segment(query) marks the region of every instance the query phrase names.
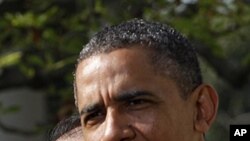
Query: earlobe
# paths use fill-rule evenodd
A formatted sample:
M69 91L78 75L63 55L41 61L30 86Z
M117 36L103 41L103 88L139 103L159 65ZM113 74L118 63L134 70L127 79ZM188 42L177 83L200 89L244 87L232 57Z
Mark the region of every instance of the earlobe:
M194 126L195 130L200 132L205 133L210 127L212 122L213 122L217 112L218 104L218 97L216 91L209 85L208 85L203 84L196 88L196 89L193 94L195 95L196 111L194 117Z

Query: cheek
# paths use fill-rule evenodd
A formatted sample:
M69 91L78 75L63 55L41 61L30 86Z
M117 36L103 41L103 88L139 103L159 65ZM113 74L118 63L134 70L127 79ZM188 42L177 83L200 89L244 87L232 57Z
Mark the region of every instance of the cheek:
M179 124L183 125L182 121L180 121L182 116L177 116L177 113L173 110L172 112L170 109L164 108L165 109L159 108L160 109L155 109L151 111L148 111L144 114L138 114L138 116L133 116L136 117L134 121L134 125L138 133L144 138L148 140L151 140L164 141L167 139L170 141L175 141L182 137L180 137L179 136L181 128L182 129Z
M167 132L166 127L165 129L167 122L168 124L167 119L162 118L162 116L154 112L148 112L144 114L140 114L139 116L136 116L136 120L134 122L134 126L139 134L143 137L147 139L148 140L155 140L160 141L162 140L162 136Z
M90 132L83 130L84 135L83 139L84 137L84 141L101 141L103 135L103 131L101 131L97 129L97 130L93 132L94 131Z

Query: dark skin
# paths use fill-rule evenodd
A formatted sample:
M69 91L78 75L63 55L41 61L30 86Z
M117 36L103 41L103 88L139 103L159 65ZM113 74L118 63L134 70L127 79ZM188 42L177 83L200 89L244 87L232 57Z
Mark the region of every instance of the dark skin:
M217 95L215 91L211 86L204 84L198 86L186 100L181 97L182 92L174 80L156 73L150 64L147 56L148 50L144 49L137 47L118 49L109 53L96 55L82 61L79 65L76 71L76 81L78 108L81 115L82 129L85 134L84 141L91 141L95 140L102 141L118 141L122 140L145 141L204 141L203 135L209 128L216 114L218 101Z

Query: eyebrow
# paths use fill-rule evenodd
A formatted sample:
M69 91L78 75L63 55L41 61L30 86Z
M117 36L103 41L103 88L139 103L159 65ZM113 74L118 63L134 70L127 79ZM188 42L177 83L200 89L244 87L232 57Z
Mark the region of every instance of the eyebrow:
M136 99L135 98L146 96L144 97L156 97L153 93L149 91L139 90L132 90L128 91L122 92L115 97L114 98L115 101L118 102L123 102L128 101L132 99ZM103 107L103 105L99 103L92 103L94 104L90 104L81 109L80 114L81 116L88 113L92 113L96 111L101 110Z
M81 116L88 113L92 113L101 109L102 105L98 103L96 103L88 105L81 109L80 114Z
M152 92L141 90L133 90L131 91L127 91L123 92L114 98L116 100L114 101L121 102L128 101L132 99L134 99L138 97L145 97L143 96L150 97L156 97Z

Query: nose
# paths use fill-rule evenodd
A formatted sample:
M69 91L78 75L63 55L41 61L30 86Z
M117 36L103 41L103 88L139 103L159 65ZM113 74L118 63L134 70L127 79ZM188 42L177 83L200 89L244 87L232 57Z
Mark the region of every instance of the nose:
M136 133L133 127L130 123L129 119L115 111L116 110L114 110L107 113L105 121L103 137L102 136L102 141L130 141L136 138Z

